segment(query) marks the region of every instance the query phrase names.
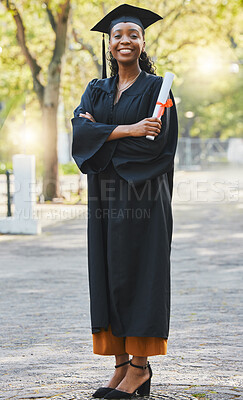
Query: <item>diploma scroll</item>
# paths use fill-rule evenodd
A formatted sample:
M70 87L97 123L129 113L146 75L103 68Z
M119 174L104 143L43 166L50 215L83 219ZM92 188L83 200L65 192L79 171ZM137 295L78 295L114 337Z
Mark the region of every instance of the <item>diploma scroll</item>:
M161 118L161 117L164 113L166 107L171 107L173 104L172 100L168 98L169 92L171 88L174 77L174 74L170 72L166 72L164 77L158 97L154 111L152 117L154 117ZM147 139L154 140L156 136L149 135L145 135Z

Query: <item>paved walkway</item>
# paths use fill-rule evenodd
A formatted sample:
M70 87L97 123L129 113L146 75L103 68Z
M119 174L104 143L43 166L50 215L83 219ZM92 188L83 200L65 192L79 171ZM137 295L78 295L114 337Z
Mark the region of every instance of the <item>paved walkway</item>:
M80 213L80 217L44 227L42 236L17 236L10 240L0 241L1 266L0 293L1 320L0 327L1 352L0 357L0 399L90 399L94 390L109 379L114 367L114 357L94 355L92 351L92 340L90 326L87 269L86 213ZM224 185L224 193L228 193L223 200L217 199L218 192L209 195L210 178L208 177L206 194L207 200L180 197L187 193L188 185L177 185L182 176L178 172L175 182L174 219L174 230L172 252L172 306L171 325L167 356L150 357L153 373L150 399L191 399L230 400L242 398L242 377L240 329L240 303L242 295L240 270L242 266L243 207L240 197L242 185L232 192L227 181ZM195 195L195 173L182 174L191 182Z

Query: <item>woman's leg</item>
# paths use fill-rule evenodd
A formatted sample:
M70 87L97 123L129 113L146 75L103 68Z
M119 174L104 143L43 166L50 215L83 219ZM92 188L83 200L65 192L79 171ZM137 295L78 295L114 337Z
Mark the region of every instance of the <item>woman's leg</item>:
M107 332L103 328L101 332L93 334L93 350L95 354L106 355L115 355L116 365L118 365L129 360L129 354L133 354L132 362L137 365L146 365L147 357L152 355L167 354L167 339L148 337L130 337L122 338L113 336L110 324ZM131 393L149 378L149 372L147 368L145 370L131 366L129 364L115 369L114 373L109 381L102 386L109 387L124 391Z
M125 351L129 354L133 354L132 362L133 364L142 366L146 365L148 356L157 355L162 354L163 355L167 354L167 339L160 338L154 337L125 337ZM144 369L136 368L130 365L124 378L116 388L118 390L124 391L130 393L134 392L134 390L144 383L150 376L148 368Z
M147 380L149 379L150 375L148 368L144 369L138 368L136 368L130 365L128 365L127 371L125 376L124 378L119 384L116 388L117 390L124 391L130 393L134 392L135 390ZM146 365L147 361L147 357L143 357L133 356L132 361L133 364L142 366Z
M129 363L123 366L118 368L115 368L115 370L113 374L108 383L106 382L104 385L104 387L116 388L116 387L124 378L127 372ZM124 362L129 360L129 354L125 353L124 354L118 355L115 356L115 365L118 365Z
M129 354L125 350L125 338L121 337L117 337L113 335L111 330L111 326L109 324L108 331L101 329L101 331L92 335L93 337L93 350L94 354L105 355L115 355L115 365L123 364L122 363L129 360ZM102 386L105 387L115 388L122 380L127 372L128 364L121 367L116 368L112 376L109 381L104 383Z

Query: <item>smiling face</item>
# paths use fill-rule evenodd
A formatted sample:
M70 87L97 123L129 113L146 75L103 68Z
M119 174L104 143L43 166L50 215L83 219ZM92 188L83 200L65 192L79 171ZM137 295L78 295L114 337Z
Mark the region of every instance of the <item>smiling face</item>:
M112 29L110 34L109 49L114 57L118 63L125 63L130 64L137 63L141 53L145 48L145 43L142 28L138 25L134 23L130 22L122 22L115 25Z

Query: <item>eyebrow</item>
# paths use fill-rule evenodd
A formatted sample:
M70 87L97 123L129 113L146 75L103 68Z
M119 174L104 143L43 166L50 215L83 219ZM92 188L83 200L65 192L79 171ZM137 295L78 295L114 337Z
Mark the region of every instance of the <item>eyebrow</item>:
M130 28L129 31L135 31L139 33L139 31L135 28ZM122 31L122 29L116 29L113 33L117 32L118 31Z

